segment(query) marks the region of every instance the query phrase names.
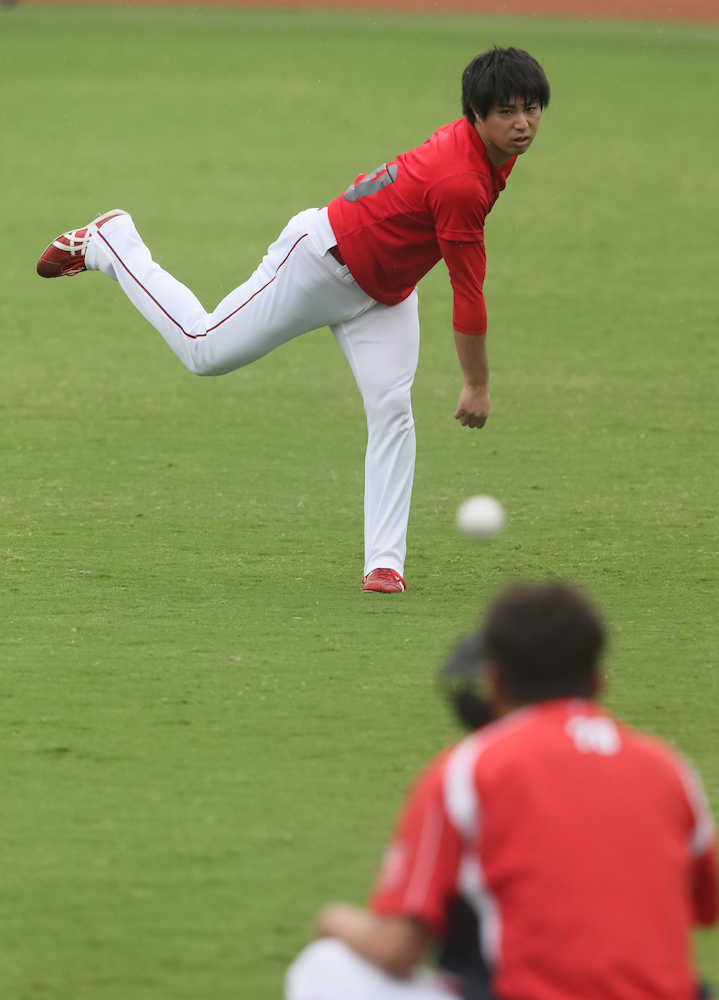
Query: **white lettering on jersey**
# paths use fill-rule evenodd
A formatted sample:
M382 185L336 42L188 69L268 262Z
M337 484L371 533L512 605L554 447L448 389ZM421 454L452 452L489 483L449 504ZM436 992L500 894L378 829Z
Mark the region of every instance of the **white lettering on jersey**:
M577 750L583 753L596 753L607 756L617 754L621 748L621 740L615 724L612 720L604 717L592 717L576 715L568 720L565 727L567 732L574 742Z

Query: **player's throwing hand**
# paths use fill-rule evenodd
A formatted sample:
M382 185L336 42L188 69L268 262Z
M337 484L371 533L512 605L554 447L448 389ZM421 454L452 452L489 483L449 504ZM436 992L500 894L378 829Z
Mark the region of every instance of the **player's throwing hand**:
M463 426L471 428L483 428L488 418L490 407L490 397L488 388L484 386L475 387L464 385L460 393L457 408L454 416Z

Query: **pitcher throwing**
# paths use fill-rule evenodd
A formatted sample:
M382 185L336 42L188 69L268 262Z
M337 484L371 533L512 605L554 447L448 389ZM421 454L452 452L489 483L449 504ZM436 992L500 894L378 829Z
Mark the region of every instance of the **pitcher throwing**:
M349 362L364 403L368 435L365 463L363 590L384 593L403 592L406 539L416 452L411 392L420 350L416 283L443 257L447 266L454 295L453 316L454 339L463 381L454 418L464 427L483 428L490 410L489 373L485 345L487 322L482 288L485 274L484 223L518 157L531 146L550 95L549 83L539 63L521 48L495 48L476 57L462 73L462 118L438 129L426 142L363 175L324 208L306 210L293 217L266 253L254 274L208 313L191 291L154 262L127 211L109 211L81 228L65 232L46 248L37 265L39 275L50 278L96 269L114 280L187 368L197 375L221 375L246 365L305 332L328 325Z

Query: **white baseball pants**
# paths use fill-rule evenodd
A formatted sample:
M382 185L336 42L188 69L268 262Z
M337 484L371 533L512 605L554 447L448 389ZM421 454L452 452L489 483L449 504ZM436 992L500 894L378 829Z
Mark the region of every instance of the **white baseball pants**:
M347 270L327 251L336 243L325 210L309 209L295 216L268 250L254 274L208 313L193 293L154 262L128 214L108 220L89 243L85 264L118 281L128 298L161 335L186 368L198 375L220 375L246 365L301 334L328 325L349 362L364 403L368 434L365 462L365 573L382 566L403 573L416 446L410 395L420 351L417 292L392 308L376 302L361 290Z
M285 982L285 1000L457 1000L457 994L447 991L433 974L426 972L419 972L406 979L396 979L360 957L339 941L332 939L321 939L306 947L288 969Z

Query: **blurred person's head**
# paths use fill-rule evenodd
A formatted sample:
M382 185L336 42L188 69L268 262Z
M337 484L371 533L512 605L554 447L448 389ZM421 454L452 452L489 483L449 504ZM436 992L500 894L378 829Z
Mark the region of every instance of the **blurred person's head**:
M605 627L598 612L590 601L578 588L562 582L546 582L537 584L516 583L504 590L491 604L481 630L483 654L488 672L493 700L498 711L549 700L575 697L592 699L598 696L601 686L600 659L605 643Z

